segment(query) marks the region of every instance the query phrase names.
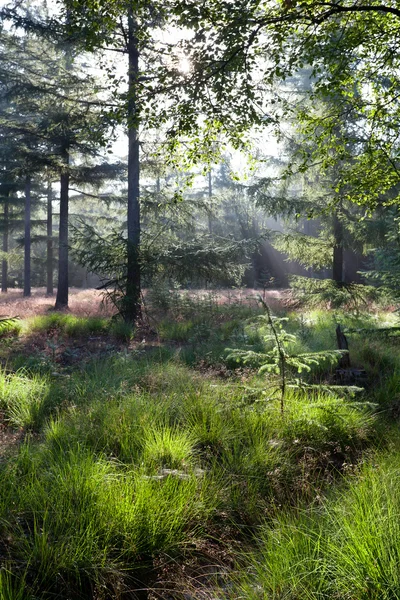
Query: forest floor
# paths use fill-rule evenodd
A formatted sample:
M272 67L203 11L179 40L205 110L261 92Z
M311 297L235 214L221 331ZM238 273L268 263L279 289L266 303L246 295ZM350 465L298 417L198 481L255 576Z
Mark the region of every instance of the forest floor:
M22 289L10 289L6 294L0 294L0 318L8 316L17 316L24 318L48 313L54 310L55 296L47 296L45 288L32 288L31 297L24 298ZM81 317L100 316L109 317L115 315L115 309L111 304L104 302L102 293L94 289L69 288L69 313ZM198 290L176 292L181 296L185 295L193 299L199 299L210 296L219 304L227 304L256 303L256 298L262 291L246 288L238 289L220 289L216 291ZM266 290L265 294L273 305L281 303L281 300L287 296L289 290ZM145 289L144 293L145 299L148 293Z
M287 355L319 356L306 373L293 375L284 398L284 414L272 387L280 384L273 373L258 374L259 358L271 349L271 330L253 291L145 293L147 315L142 326L135 329L114 318L112 308L101 306L99 294L92 290L72 290L69 312L56 313L43 290L34 290L32 298L23 299L17 290L0 297L0 315L20 317L0 330L0 548L0 598L5 600L143 598L150 600L316 599L359 600L400 598L400 472L399 465L400 369L399 317L396 311L370 306L362 310L292 309L286 292L270 290L264 295L274 314L287 320L275 322L281 333L285 330ZM336 347L335 327L339 321L349 338L352 369L348 379L322 356ZM252 353L245 365L231 349ZM332 384L343 385L333 393Z

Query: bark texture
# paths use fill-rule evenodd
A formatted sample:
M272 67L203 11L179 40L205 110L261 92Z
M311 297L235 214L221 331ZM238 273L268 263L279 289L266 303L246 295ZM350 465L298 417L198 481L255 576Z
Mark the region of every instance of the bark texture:
M5 198L4 209L4 219L3 242L2 249L4 253L8 253L9 247L9 205L8 194ZM3 256L2 265L2 292L5 293L8 291L8 259Z
M27 175L25 181L25 201L24 224L24 285L23 296L27 297L31 296L31 179L30 175Z
M128 20L129 29L128 38L129 79L128 102L128 138L129 142L128 155L128 212L127 216L128 236L127 261L127 282L126 295L123 310L123 316L126 321L134 323L140 315L141 297L140 243L141 231L139 198L140 194L139 186L140 176L140 154L138 130L137 99L136 91L139 72L139 60L138 41L136 37L136 23L131 9Z
M337 283L343 283L343 225L337 214L335 214L333 226L334 234L333 264L332 272L332 276L333 280Z
M55 309L63 309L68 307L68 227L69 205L69 172L68 168L69 162L69 153L67 148L63 153L63 161L65 165L61 173L60 180L60 206L59 229L59 250L58 273L58 283Z
M47 295L53 295L54 291L53 274L53 226L52 199L52 191L51 184L49 181L47 191L47 253L46 260L47 282Z

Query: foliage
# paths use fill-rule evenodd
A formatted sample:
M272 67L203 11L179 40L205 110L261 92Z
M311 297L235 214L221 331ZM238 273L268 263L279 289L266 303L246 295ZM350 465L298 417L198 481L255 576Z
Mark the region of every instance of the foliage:
M311 103L301 118L303 132L314 144L315 152L306 148L302 156L302 171L320 160L323 168L329 168L344 160L347 164L340 176L337 187L345 199L371 205L398 182L397 164L399 147L397 133L399 114L398 97L398 59L391 50L399 32L400 14L398 7L374 3L367 5L342 2L330 6L311 0L303 3L241 2L234 7L222 0L203 3L201 7L194 0L175 3L180 25L194 29L194 35L180 44L193 67L186 77L189 92L181 99L179 107L185 116L193 118L194 111L209 113L209 104L213 103L215 120L226 126L233 141L239 144L241 134L252 125L273 123L285 136L282 120L292 110L291 99L277 91L276 85L298 73L306 65L311 65L312 71L308 93ZM351 133L337 126L351 110L355 116L355 126ZM315 99L332 98L332 106L328 115L321 113ZM349 144L359 137L358 148L354 162L347 161Z
M314 279L297 276L292 276L290 281L295 298L301 302L306 303L310 306L321 304L325 304L333 308L346 307L354 310L358 310L362 307L366 307L369 303L379 300L383 293L378 289L374 287L366 285L350 283L345 283L339 284L330 279Z
M252 600L260 597L260 593L271 597L294 599L300 596L311 599L346 598L350 596L356 600L367 598L381 598L387 600L398 597L400 590L400 582L397 568L400 533L397 517L399 492L398 450L397 443L388 454L381 453L373 457L373 462L364 466L358 476L350 482L348 488L334 495L308 511L300 511L292 515L283 515L273 524L273 528L265 528L262 534L262 549L260 555L252 558L251 578L244 582L242 593Z
M310 373L312 368L325 363L329 366L335 365L343 354L341 350L333 350L295 354L290 354L289 347L296 340L296 336L285 331L283 324L287 322L287 318L274 317L265 301L260 298L260 302L266 313L257 319L268 326L267 332L263 336L266 349L271 348L265 352L259 352L252 350L228 349L227 360L258 367L258 375L267 374L278 375L278 382L272 381L265 389L273 392L265 391L263 401L273 399L278 392L280 399L281 414L284 415L287 388L304 388L308 385L300 378L293 378L293 374L297 372L300 376L304 372Z
M9 317L7 318L0 318L0 337L7 336L5 335L11 334L18 335L22 329L22 325L20 321L19 317Z
M382 293L387 290L388 295L397 301L399 285L400 258L399 245L400 240L399 233L399 223L398 208L393 207L386 210L381 219L381 226L383 230L382 240L377 236L375 247L370 249L369 254L370 261L369 270L361 272L367 282L382 288Z
M297 233L279 234L274 237L274 247L288 256L290 260L294 260L303 266L307 268L311 267L319 270L331 265L332 261L332 243L328 240L318 237L314 237L295 232Z
M255 244L253 240L234 241L196 236L191 241L169 242L167 246L161 238L155 242L150 235L143 239L139 260L142 272L147 281L164 279L165 281L188 282L237 283L243 273L247 250ZM78 262L99 275L103 281L101 286L107 297L118 309L124 316L126 291L126 269L127 241L122 233L114 232L102 237L92 226L86 224L79 230L74 228L74 254Z

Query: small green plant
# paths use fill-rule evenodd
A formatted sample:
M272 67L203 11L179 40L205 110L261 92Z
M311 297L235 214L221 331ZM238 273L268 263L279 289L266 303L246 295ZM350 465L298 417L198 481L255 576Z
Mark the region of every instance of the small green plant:
M60 345L55 339L47 339L46 342L46 344L51 351L51 358L53 363L55 363L56 359L56 352Z
M261 352L253 350L233 349L226 349L229 353L226 359L247 365L258 367L259 376L267 373L277 376L268 387L270 394L268 399L272 399L278 395L280 399L281 414L284 415L286 393L288 388L300 388L311 387L300 377L293 377L296 373L301 376L303 372L311 372L312 368L324 364L334 366L345 351L339 350L327 350L318 352L290 353L290 346L295 344L297 340L295 335L287 332L283 326L289 319L273 316L267 303L259 296L259 301L264 310L264 314L257 319L264 325L268 326L263 336L266 352Z
M117 318L112 321L110 328L110 332L116 338L122 342L127 343L132 340L135 334L135 328L133 324L126 322L121 318Z
M19 317L9 317L0 319L0 337L2 337L10 334L17 335L21 332L22 326Z

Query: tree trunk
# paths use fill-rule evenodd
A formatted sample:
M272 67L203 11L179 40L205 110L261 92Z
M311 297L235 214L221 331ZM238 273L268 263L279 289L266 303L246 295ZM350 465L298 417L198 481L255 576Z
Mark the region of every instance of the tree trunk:
M140 236L141 230L140 221L139 186L140 169L139 154L137 99L136 89L139 70L139 61L138 42L136 36L136 25L131 8L128 17L128 49L129 71L128 106L128 138L129 142L128 157L128 212L127 216L128 236L127 259L127 280L126 295L122 312L124 319L128 322L134 323L140 315L141 293L140 250Z
M209 199L208 218L208 223L209 233L211 237L213 233L213 225L212 204L212 198L213 194L212 183L212 171L211 168L208 174L208 195Z
M337 211L334 216L333 229L334 237L333 260L332 276L333 280L337 283L343 283L343 225L338 216Z
M23 296L27 297L31 296L31 178L28 174L25 181L25 202L24 225L24 285Z
M4 211L4 223L3 240L3 244L2 248L4 253L8 253L9 247L9 206L8 193L5 198ZM6 293L8 290L8 259L5 257L3 257L2 264L2 293Z
M53 237L53 225L52 202L52 189L51 184L49 181L47 191L47 255L46 259L47 275L47 295L53 295Z
M69 152L67 147L63 152L63 161L65 165L61 173L60 180L60 205L59 228L59 250L58 273L58 284L55 309L63 309L68 307L68 221L69 187Z

